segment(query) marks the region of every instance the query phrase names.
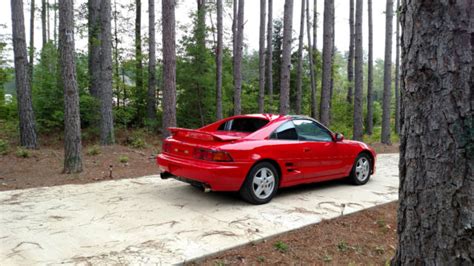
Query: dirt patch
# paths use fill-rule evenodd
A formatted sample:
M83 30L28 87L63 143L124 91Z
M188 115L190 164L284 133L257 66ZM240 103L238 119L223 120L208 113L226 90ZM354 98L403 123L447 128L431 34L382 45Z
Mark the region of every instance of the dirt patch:
M28 150L28 158L23 158L11 151L9 155L0 156L0 191L8 190L69 184L81 184L101 181L106 180L139 177L149 175L157 174L158 170L155 159L156 155L159 150L158 145L149 145L149 147L141 149L134 149L126 146L118 145L104 147L99 147L91 146L83 148L83 161L84 171L79 174L72 174L70 175L62 174L63 166L63 150L56 147L43 147L37 150ZM99 154L91 155L89 149L97 149Z
M187 265L227 265L240 264L253 265L260 264L271 265L275 264L282 265L327 265L384 265L393 257L396 246L396 211L398 206L398 202L393 202L339 218L328 220L268 239L233 249L199 260L187 263Z
M381 143L371 143L370 146L375 149L375 150L378 154L389 153L399 153L399 143L395 143L388 145Z

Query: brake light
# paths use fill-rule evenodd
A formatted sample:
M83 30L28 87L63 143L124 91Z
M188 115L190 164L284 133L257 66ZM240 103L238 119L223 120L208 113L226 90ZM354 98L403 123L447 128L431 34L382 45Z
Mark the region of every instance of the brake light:
M233 161L233 160L229 153L222 151L206 149L199 148L195 148L194 151L193 157L197 159L211 161L224 162L228 162Z

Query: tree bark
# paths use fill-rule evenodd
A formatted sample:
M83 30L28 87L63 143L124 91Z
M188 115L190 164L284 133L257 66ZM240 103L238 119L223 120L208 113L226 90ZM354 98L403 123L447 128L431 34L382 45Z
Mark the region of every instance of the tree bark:
M48 42L51 38L50 37L50 5L49 0L46 0L46 21L47 37Z
M28 70L28 65L24 22L23 5L23 1L11 0L12 33L12 38L14 54L15 77L17 97L18 101L17 103L19 119L20 139L20 145L27 148L33 149L37 147L37 137L35 129L35 119L32 106L31 91L31 85Z
M354 31L354 0L349 0L350 2L349 27L349 41L350 39L349 45L347 72L347 76L349 85L347 95L347 102L352 104L353 98L353 86L354 64L353 59L354 61L354 38L355 40ZM369 14L369 21L370 19L370 12ZM368 0L369 2L372 0ZM370 31L370 27L369 25L369 29ZM369 52L370 54L370 50L369 48Z
M34 28L35 22L35 0L31 0L30 11L30 34L29 53L29 73L30 85L33 81L34 59L34 53L35 49L34 44Z
M313 0L313 23L312 27L313 33L312 31L313 37L313 42L312 47L314 52L316 53L317 49L317 0ZM309 8L309 0L307 3L307 7ZM309 14L307 14L307 18L309 21ZM309 34L309 31L308 32Z
M100 31L101 35L100 50L100 73L101 77L100 90L100 111L101 115L100 136L100 141L101 145L109 145L114 144L115 140L114 134L113 115L112 106L113 102L112 77L112 51L111 20L111 0L101 0L100 9Z
M46 15L46 0L42 0L41 20L42 24L42 43L43 47L44 47L48 40L47 40Z
M57 44L57 13L58 5L57 0L55 0L54 3L54 22L53 27L54 27L53 31L53 35L55 47Z
M222 98L222 75L223 53L223 19L222 0L217 0L217 36L216 59L216 119L220 121L223 117Z
M74 9L72 0L61 0L59 3L59 47L61 74L62 83L64 91L64 120L65 126L64 145L65 149L64 168L64 173L75 173L82 172L81 137L80 117L79 106L79 96L77 83L74 51Z
M362 140L363 136L363 95L363 59L362 36L362 27L363 5L363 0L356 0L355 30L355 86L354 95L353 134L353 140Z
M259 84L258 107L258 112L263 114L264 110L264 105L265 83L265 30L266 8L266 0L260 0L260 17L259 40Z
M176 37L175 30L175 0L162 0L162 28L163 58L163 99L162 103L163 109L163 131L162 135L164 139L170 135L168 128L176 126L176 50L176 45L175 41Z
M148 78L148 82L147 105L147 117L149 121L156 122L156 89L157 85L156 76L156 55L155 48L156 50L155 39L155 0L148 0L149 6L149 47Z
M272 41L273 35L273 0L268 0L268 10L267 33L267 57L266 72L267 80L266 85L267 83L267 89L269 97L269 103L267 109L268 112L273 112L273 45Z
M197 0L197 24L195 30L195 38L197 43L198 51L193 59L196 60L195 65L199 66L206 60L204 56L206 52L206 22L205 18L206 12L206 0ZM198 81L196 82L197 102L201 126L205 126L205 113L203 100L204 94L205 89L202 83ZM198 67L197 72L199 76L203 76L205 73L204 67Z
M234 67L233 71L234 79L234 115L238 115L241 114L241 103L242 81L242 72L241 68L242 63L243 43L244 18L244 0L235 0L234 3L238 1L237 17L237 21L235 31L235 40Z
M397 134L400 134L400 101L399 82L400 76L399 78L400 52L400 45L399 40L400 42L399 25L399 0L397 0L396 5L396 51L395 72L395 130Z
M306 0L302 0L301 3L300 26L299 41L298 46L297 77L297 81L296 88L297 86L296 109L296 114L301 114L302 96L303 92L302 85L302 78L303 66L302 62L303 52L303 41L304 33L305 11L305 4Z
M474 19L472 15L474 5L473 1L438 1L428 2L403 0L400 17L402 32L401 44L402 48L401 85L401 112L400 175L398 222L398 246L392 265L474 265L473 235L474 207L474 136L472 132L474 124L473 98L474 78Z
M369 48L368 55L368 71L367 94L367 112L366 127L366 131L368 135L372 135L373 131L373 34L372 11L372 0L368 0L368 50Z
M135 81L136 89L137 113L139 118L142 118L141 114L143 114L142 107L145 102L144 96L143 85L143 66L142 62L143 58L142 51L141 26L141 0L135 0L136 7L135 28L135 58L136 62L135 69Z
M118 31L118 26L117 22L118 18L118 13L117 4L116 0L114 0L114 9L113 13L114 27L114 38L113 36L114 42L113 49L114 57L113 55L114 63L114 71L113 76L114 74L115 87L115 91L117 99L117 107L121 106L120 105L121 97L122 96L120 82L120 72L119 55L119 51L118 44L119 46ZM125 102L123 99L123 104L125 104Z
M391 95L391 85L392 79L391 75L392 67L392 37L393 31L392 27L393 17L393 0L386 0L386 24L385 47L384 70L384 79L383 102L382 127L381 142L385 144L391 144L390 135L391 135L390 124Z
M290 80L291 58L292 30L293 8L293 0L285 0L284 11L283 39L282 58L280 84L280 103L279 114L288 114L290 107L290 101L289 97L290 91Z
M310 70L311 88L311 117L317 119L318 117L317 98L316 100L317 90L317 70L316 63L313 62L315 58L317 63L317 44L316 46L317 38L317 2L318 1L314 0L313 5L313 42L311 45L310 31L309 0L306 2L307 10L306 12L307 22L308 47L312 47L312 49L308 49L309 53Z
M322 82L322 86L320 102L320 122L325 125L329 125L330 113L330 94L332 67L332 60L334 28L334 0L325 0L324 9L323 41L323 59Z
M91 95L98 99L99 99L101 77L100 70L100 46L101 42L100 39L101 35L100 30L100 0L88 0L88 45L89 55L88 59L89 79L89 90Z

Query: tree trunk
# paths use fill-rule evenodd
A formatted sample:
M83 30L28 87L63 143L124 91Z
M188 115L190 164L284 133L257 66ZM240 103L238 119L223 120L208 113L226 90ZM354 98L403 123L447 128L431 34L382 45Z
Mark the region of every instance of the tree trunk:
M35 52L34 43L34 31L35 11L35 1L31 0L30 11L30 34L29 53L29 76L30 84L32 84L33 80L34 59L34 50Z
M175 51L176 47L175 40L176 36L175 31L175 7L176 3L175 0L162 0L162 32L163 54L163 99L162 103L163 109L163 131L162 135L164 139L170 135L168 128L176 126L176 55Z
M279 114L289 114L290 104L289 96L290 92L290 80L291 58L292 29L293 11L293 0L285 0L284 11L283 39L283 45L281 71L280 94L280 103Z
M244 0L235 0L234 3L238 1L237 17L237 21L235 31L235 42L234 65L233 73L234 77L234 115L238 115L241 114L241 102L242 80L242 74L241 67L242 63L243 43L244 16Z
M384 79L383 102L382 129L381 142L385 144L391 144L390 135L390 124L391 90L391 85L392 79L391 80L392 63L392 37L393 29L392 31L393 13L393 0L386 0L386 24L385 47L384 70Z
M317 101L316 97L317 93L316 91L317 87L317 70L316 63L314 63L314 59L317 59L317 44L316 46L317 38L317 2L318 1L314 0L313 7L313 44L311 45L310 31L309 0L305 3L307 4L307 10L306 14L307 20L308 47L312 47L312 49L308 49L309 53L310 70L311 88L311 117L317 119L318 115Z
M55 47L57 44L57 13L58 5L57 0L55 0L54 3L54 22L53 27L54 27L53 31L53 35Z
M49 0L46 0L46 20L47 36L47 37L48 42L51 38L50 37L50 5Z
M396 5L396 51L395 72L395 130L397 134L400 134L400 102L399 81L400 77L399 76L399 71L400 46L399 39L400 41L399 26L399 0L397 0Z
M217 0L217 36L216 59L216 119L220 121L223 117L222 100L222 76L223 54L223 21L222 12L223 14L222 5L222 0Z
M297 81L296 88L297 86L296 109L296 114L301 114L302 96L303 92L302 85L302 80L303 64L302 66L303 46L304 29L305 15L305 4L306 0L302 0L301 3L301 11L299 41L298 46L297 77Z
M79 95L76 77L74 37L74 9L72 0L61 0L59 3L59 46L60 60L61 76L64 93L64 119L65 127L64 144L65 148L64 169L63 173L75 173L82 172L81 137L80 115L79 108Z
M88 64L90 80L89 81L89 90L91 95L98 99L99 99L101 75L100 72L100 43L101 45L100 36L101 38L100 29L100 0L88 0L88 47L89 51Z
M349 49L347 63L348 61L347 70L347 77L349 85L347 95L347 102L351 104L352 104L353 98L353 86L354 64L353 59L354 61L354 37L355 39L354 32L354 0L349 0L350 1L349 28ZM371 14L369 12L369 21L370 19ZM369 2L372 0L368 0ZM369 29L370 31L370 27L369 25ZM370 50L369 48L369 52L370 54Z
M263 114L264 110L264 105L265 83L265 30L266 8L266 0L260 0L260 17L259 40L259 85L258 108L258 112Z
M362 36L362 29L363 7L363 0L356 0L355 30L355 83L354 98L353 131L353 140L362 140L363 136L363 82L363 59Z
M472 1L438 1L428 2L403 0L400 18L402 30L401 109L400 177L398 223L398 247L392 265L474 265L473 235L474 195L474 137L473 133L474 43L473 13L474 5Z
M156 50L155 43L155 5L154 0L148 0L149 6L149 50L148 79L147 108L147 117L150 122L156 122L156 89L157 85L156 76L156 61L155 48Z
M143 58L142 51L141 26L141 0L135 0L136 7L135 28L135 61L136 59L135 71L136 98L137 118L142 119L144 116L143 110L145 102L145 98L143 84L143 66L142 62Z
M112 58L111 13L111 0L101 0L100 11L100 30L101 34L100 51L100 65L101 69L100 73L101 77L100 92L100 111L101 115L100 136L100 141L101 145L109 145L114 144L115 140L114 134L113 115L112 106L113 102L112 77Z
M368 0L368 50L369 48L368 55L368 71L367 94L367 112L366 127L366 131L368 135L372 135L373 131L373 35L372 12L372 0Z
M42 32L42 43L43 47L44 47L47 41L46 23L46 0L42 0L41 14Z
M199 67L202 63L206 61L204 56L206 52L206 21L205 17L206 13L206 0L197 0L197 23L196 28L194 33L197 44L198 51L194 58L195 62L195 66L198 66L197 70L198 76L204 76L205 72L204 67ZM203 101L205 88L201 82L197 81L196 83L197 101L201 127L205 125L205 113Z
M17 101L19 119L20 137L20 145L24 147L33 149L37 147L37 138L35 128L35 119L32 106L31 91L31 85L28 73L28 65L24 22L23 5L23 1L11 0L12 33L12 38L14 53L15 79L18 103Z
M312 47L314 52L316 53L317 49L317 0L313 0L313 23L312 27L313 33L312 31L313 37L313 42ZM307 14L307 19L309 22L309 14ZM309 8L309 0L307 3L307 7ZM308 32L309 34L309 31Z
M322 82L322 86L320 102L320 122L325 125L329 125L330 111L330 92L332 68L332 60L334 28L334 0L325 0L324 9L323 41L323 59Z
M113 55L114 61L114 80L116 85L115 87L115 91L117 99L117 107L121 106L120 105L121 96L120 77L119 53L118 48L119 43L118 34L118 23L117 25L118 15L117 4L116 0L114 0L114 9L113 13L114 27L114 38L113 36L114 42L113 49L114 57ZM125 102L124 100L123 103Z
M269 103L267 108L267 112L273 112L273 45L272 41L273 35L273 0L268 0L268 10L267 33L267 59L266 69L267 83L266 81L269 98Z

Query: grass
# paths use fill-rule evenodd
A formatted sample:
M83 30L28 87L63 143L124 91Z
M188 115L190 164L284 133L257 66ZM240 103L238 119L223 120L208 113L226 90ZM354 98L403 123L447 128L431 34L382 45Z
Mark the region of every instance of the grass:
M344 252L348 250L349 248L348 243L343 240L341 241L337 244L337 247L340 252Z
M119 157L119 162L125 164L126 162L127 164L129 160L128 156L122 155L120 156Z
M30 155L29 151L23 148L19 147L18 147L15 154L16 154L17 157L22 158L29 158L30 156Z
M0 155L4 155L8 154L9 150L9 145L8 141L7 141L0 139Z
M289 250L287 249L289 248L287 244L281 241L276 241L278 242L275 242L273 246L275 247L275 249L283 253Z
M87 149L87 155L91 156L95 156L100 154L101 152L101 150L99 146L95 145Z

